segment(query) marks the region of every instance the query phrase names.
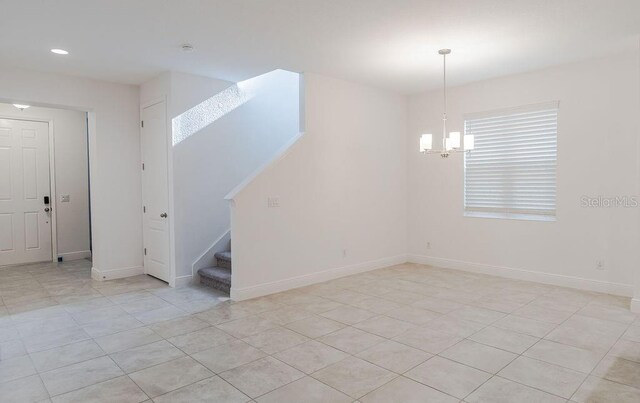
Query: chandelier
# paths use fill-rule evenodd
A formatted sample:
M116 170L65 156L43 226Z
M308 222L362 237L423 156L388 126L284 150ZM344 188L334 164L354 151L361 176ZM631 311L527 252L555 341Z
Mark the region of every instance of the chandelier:
M446 85L446 56L451 53L451 49L441 49L438 53L443 56L443 102L444 110L442 119L443 123L442 148L439 150L433 150L433 134L422 134L420 138L420 152L426 154L438 154L443 158L448 157L451 153L466 152L473 150L474 146L474 136L465 134L464 137L464 148L461 148L461 137L459 131L451 132L450 131L448 137L446 124L447 120L446 106L447 108Z

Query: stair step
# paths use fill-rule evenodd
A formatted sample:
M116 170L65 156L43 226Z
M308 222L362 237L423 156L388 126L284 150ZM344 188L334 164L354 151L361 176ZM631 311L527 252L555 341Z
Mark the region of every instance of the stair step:
M223 252L218 252L214 255L217 260L219 260L231 262L232 258L232 256L231 251L225 251Z
M215 266L217 267L212 267L202 268L197 271L199 275L201 284L217 289L224 292L229 293L231 285L231 269L222 267Z
M216 259L216 266L228 269L231 269L232 265L231 260L231 253L230 251L226 251L224 252L219 252L214 255Z

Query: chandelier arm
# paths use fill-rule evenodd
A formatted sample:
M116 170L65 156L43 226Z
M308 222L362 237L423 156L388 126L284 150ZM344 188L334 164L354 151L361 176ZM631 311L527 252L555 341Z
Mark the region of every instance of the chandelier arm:
M457 153L466 153L464 154L470 153L471 150L459 149L454 149L448 150L444 149L440 150L435 150L431 149L433 150L425 150L420 152L423 154L430 154L447 155Z

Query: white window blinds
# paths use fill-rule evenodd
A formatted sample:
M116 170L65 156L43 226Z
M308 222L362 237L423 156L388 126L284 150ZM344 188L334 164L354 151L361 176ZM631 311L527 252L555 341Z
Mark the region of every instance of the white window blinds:
M465 214L479 216L498 216L506 218L554 219L556 209L557 118L558 114L558 102L494 112L470 115L465 117L465 134L475 134L475 149L465 156Z

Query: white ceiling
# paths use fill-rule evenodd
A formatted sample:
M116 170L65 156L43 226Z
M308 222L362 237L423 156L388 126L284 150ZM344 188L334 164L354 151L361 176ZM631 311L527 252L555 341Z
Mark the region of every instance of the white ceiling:
M640 0L55 0L0 0L0 10L3 16L0 26L0 67L14 67L84 76L111 81L139 84L167 69L237 81L277 68L299 71L310 71L407 93L417 92L441 86L441 60L436 51L444 46L454 48L449 60L450 83L457 84L627 51L638 51L640 27ZM70 50L70 56L56 56L48 51L55 47ZM179 46L185 42L193 43L195 52L183 53Z

